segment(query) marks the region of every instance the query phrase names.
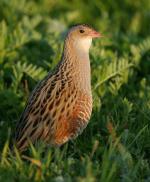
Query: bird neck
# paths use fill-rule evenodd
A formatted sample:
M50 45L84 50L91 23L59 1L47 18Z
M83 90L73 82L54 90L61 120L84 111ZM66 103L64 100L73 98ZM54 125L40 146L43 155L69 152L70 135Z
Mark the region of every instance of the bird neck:
M72 41L66 41L65 43L63 55L63 60L64 64L65 62L69 70L71 70L71 78L72 76L75 83L77 87L78 85L79 87L79 88L87 93L91 94L91 72L90 65L89 54L89 50L81 49L82 50L74 48L74 45L70 42Z

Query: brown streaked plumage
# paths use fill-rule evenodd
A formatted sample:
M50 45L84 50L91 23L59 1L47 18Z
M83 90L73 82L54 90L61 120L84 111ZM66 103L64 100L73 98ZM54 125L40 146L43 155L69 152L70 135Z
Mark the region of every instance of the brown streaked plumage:
M42 140L47 143L55 146L59 146L63 144L69 140L75 138L87 125L91 115L92 109L92 102L90 70L89 49L91 45L92 38L100 37L100 34L90 27L86 25L76 25L71 28L68 33L65 40L64 48L61 61L59 63L52 73L50 73L39 83L33 91L22 114L17 126L15 136L15 144L17 148L21 151L25 150L29 144L29 140L34 143L38 140Z

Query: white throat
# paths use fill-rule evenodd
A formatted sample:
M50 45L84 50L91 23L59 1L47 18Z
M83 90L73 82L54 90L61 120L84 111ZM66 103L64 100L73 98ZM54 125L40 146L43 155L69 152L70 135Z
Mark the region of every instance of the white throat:
M91 45L92 41L92 39L90 38L82 38L80 39L74 40L74 47L78 54L81 55L89 54L89 49Z

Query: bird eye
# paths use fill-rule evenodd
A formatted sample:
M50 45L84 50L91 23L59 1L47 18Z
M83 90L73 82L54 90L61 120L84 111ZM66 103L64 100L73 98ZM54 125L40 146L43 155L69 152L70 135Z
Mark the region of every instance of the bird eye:
M81 29L80 32L80 33L84 33L85 31Z

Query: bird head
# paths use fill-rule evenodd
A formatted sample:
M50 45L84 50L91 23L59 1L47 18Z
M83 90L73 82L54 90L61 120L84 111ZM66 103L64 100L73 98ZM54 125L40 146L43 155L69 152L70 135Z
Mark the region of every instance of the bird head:
M72 45L72 48L77 50L81 52L88 52L91 45L92 41L93 38L97 38L102 37L100 33L95 30L91 27L87 25L83 24L79 25L76 25L72 27L71 28L68 33L67 36L67 40L68 38Z

